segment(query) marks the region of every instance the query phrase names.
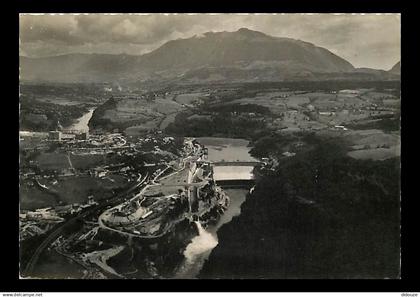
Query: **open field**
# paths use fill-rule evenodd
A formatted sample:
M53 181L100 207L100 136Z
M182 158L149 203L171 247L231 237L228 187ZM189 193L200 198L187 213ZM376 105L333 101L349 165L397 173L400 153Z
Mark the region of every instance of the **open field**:
M346 133L344 137L352 144L348 153L350 157L358 159L366 159L381 160L395 157L400 155L400 147L401 143L400 136L396 134L391 134L385 133L380 130L373 129L371 130L359 130L353 131Z
M400 147L399 145L397 146L393 146L389 148L380 148L366 149L356 150L348 152L348 155L353 158L358 159L365 159L380 160L384 160L390 158L397 157L395 156L400 156Z
M148 132L156 129L161 121L159 118L157 118L145 122L141 124L137 124L129 127L124 130L124 133L128 136L136 136L143 135Z
M160 180L159 181L160 184L165 185L171 185L181 183L186 183L187 181L189 169L187 165L184 169L176 173L164 178Z
M81 204L86 203L89 195L93 195L94 199L99 201L113 196L113 190L127 186L127 180L125 177L118 175L111 175L104 178L91 177L87 176L73 176L58 179L54 185L51 180L40 180L52 191L58 193L59 200L66 204L80 203ZM33 209L58 205L58 202L53 195L41 190L35 186L29 186L24 183L20 185L20 204L22 209Z
M196 92L198 93L185 93L177 95L174 100L179 103L182 104L191 105L196 102L202 100L206 93L200 92Z
M184 109L182 105L174 101L167 99L160 98L156 98L154 104L153 103L153 108L158 112L165 115L174 113L175 112L179 112Z
M46 97L46 98L44 97L36 98L37 101L48 103L56 104L66 106L81 105L85 102L75 101L71 98L61 97L56 96L58 97L50 97L52 98Z
M38 162L40 170L59 170L72 168L69 162L67 154L61 153L43 153L38 156L36 160Z
M107 163L106 162L106 155L98 154L91 155L91 154L87 155L87 154L84 155L70 154L70 159L74 168L77 169L87 169L92 168L98 166L102 166Z
M176 113L172 113L172 114L167 115L161 122L159 126L160 131L161 130L164 130L170 123L174 122L177 114Z
M27 185L21 184L19 188L20 205L20 209L27 210L32 210L45 207L49 207L58 204L54 196L43 191L36 187L28 187Z
M201 109L191 110L184 115L176 118L174 123L168 125L167 133L179 133L186 136L221 136L245 138L251 140L264 130L269 130L273 133L289 133L312 132L343 137L349 141L349 151L358 151L348 155L357 158L381 159L399 155L399 125L400 103L397 90L393 88L375 87L361 87L325 90L311 89L277 90L273 87L266 89L262 88L255 90L250 87L249 89L227 88L211 92L211 99L200 105ZM246 121L248 129L244 127Z
M114 105L103 110L101 116L94 116L95 120L94 128L98 127L111 127L108 129L117 128L123 130L129 135L135 136L150 131L158 129L161 127L164 128L173 121L176 114L185 109L182 105L168 98L158 97L151 100L129 97L131 98L121 98L115 101ZM105 126L101 123L106 123Z

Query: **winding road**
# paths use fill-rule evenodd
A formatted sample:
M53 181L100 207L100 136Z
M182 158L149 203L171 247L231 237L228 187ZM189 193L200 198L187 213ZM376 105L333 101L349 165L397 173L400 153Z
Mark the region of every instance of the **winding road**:
M182 167L178 170L167 175L161 178L159 177L168 169L172 166L168 166L163 170L147 185L136 195L128 201L123 203L128 203L133 200L134 200L143 195L143 194L149 187L156 186L171 186L169 185L161 185L155 181L161 181L181 172L186 168L187 164L191 161L196 161L197 157L200 152L199 148L193 151L194 155L190 155L182 159ZM167 226L159 235L139 235L124 231L109 227L104 223L104 219L112 209L109 209L100 215L98 219L99 226L104 229L119 233L120 234L133 237L137 237L147 239L152 239L160 237L168 232L171 228L171 226ZM188 178L189 183L174 184L174 186L178 186L193 185L201 185L205 184L205 181L194 183L192 181L192 177L189 171ZM183 216L181 219L173 221L175 222L184 220ZM121 207L121 205L118 205L113 208Z
M111 199L105 201L101 203L96 206L82 210L81 212L74 217L57 226L43 241L34 252L31 258L27 264L24 271L25 275L29 276L31 275L38 260L43 251L47 247L63 232L64 228L68 227L79 219L83 218L103 208L116 203L120 203L120 200L125 198L127 194L128 194L135 190L139 187L144 184L148 176L146 175L143 179L128 189Z
M36 265L42 252L55 240L61 235L64 229L74 223L79 219L83 218L91 214L108 206L117 204L121 204L121 200L125 198L129 194L135 190L136 190L146 182L148 175L147 175L140 181L137 180L137 183L128 189L111 199L105 201L93 207L88 208L83 210L78 214L74 217L58 225L52 229L50 234L44 239L34 252L32 256L25 267L24 275L29 276L33 273L34 268ZM137 197L143 193L149 186L154 185L156 181L170 166L169 166L163 170L152 180L151 184L147 184L135 197ZM187 161L193 156L189 156L183 159L183 166L181 170L185 169ZM99 216L98 220L101 227L106 229L110 229L116 231L115 229L112 229L104 225L102 221ZM177 172L174 172L163 178L162 179L166 178ZM194 154L198 154L196 150L194 150Z

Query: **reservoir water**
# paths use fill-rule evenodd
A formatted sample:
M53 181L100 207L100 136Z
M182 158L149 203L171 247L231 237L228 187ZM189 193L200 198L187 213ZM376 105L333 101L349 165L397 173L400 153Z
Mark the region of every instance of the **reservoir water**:
M208 148L208 160L212 162L251 162L258 161L249 154L250 147L248 146L250 141L243 139L221 138L211 137L196 138L201 144ZM243 180L252 179L253 177L252 171L254 167L252 166L216 166L214 168L214 176L215 180Z
M224 161L228 162L253 161L258 161L249 154L250 147L248 147L250 141L243 139L224 138L208 137L201 137L196 140L203 145L208 148L208 158L210 161L217 162Z
M217 246L218 242L217 232L223 225L228 223L236 216L240 215L242 203L245 201L248 189L223 189L230 198L230 205L218 222L214 225L204 229L199 222L196 222L199 233L186 248L184 252L185 259L174 278L183 278L187 279L196 278L213 249ZM237 162L258 161L249 154L250 147L248 147L249 141L242 139L220 138L207 137L196 139L208 149L208 160L215 162L223 161L230 162ZM248 179L252 177L253 166L214 166L214 177L224 179Z

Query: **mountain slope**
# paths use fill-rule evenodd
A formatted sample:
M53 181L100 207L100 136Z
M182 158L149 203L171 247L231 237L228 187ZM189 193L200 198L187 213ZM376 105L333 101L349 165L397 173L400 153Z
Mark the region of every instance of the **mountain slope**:
M149 80L157 82L164 80L178 82L234 80L239 81L278 81L292 79L315 79L329 77L342 79L358 77L378 77L377 73L359 73L349 62L327 50L304 41L270 36L263 33L243 28L235 32L209 32L202 35L189 38L169 41L154 51L140 56L126 55L92 54L73 54L42 58L29 58L21 57L21 80L57 81L64 82L92 82L127 81L131 82Z
M310 138L315 147L292 158L282 159L279 165L269 170L260 170L253 192L249 194L241 207L241 214L217 230L218 244L212 251L199 274L199 278L208 279L218 278L235 279L261 278L268 279L369 279L400 278L400 268L399 159L390 159L382 161L356 160L345 156L340 140L316 136ZM262 147L270 146L271 141L285 140L283 135L277 139L264 137L259 140ZM274 147L273 151L280 155L284 150ZM258 154L258 149L253 148L253 152Z
M122 77L126 70L139 58L135 56L123 55L97 54L69 54L56 56L40 58L34 58L20 57L20 75L23 80L33 80L63 82L99 82L111 80Z
M350 71L354 68L350 63L323 48L317 47L309 43L287 38L272 37L262 33L242 28L235 32L206 33L203 37L195 37L170 41L154 51L142 57L140 65L148 69L156 71L170 69L192 69L202 67L212 67L231 66L255 68L294 65L301 70L314 70L327 72Z
M401 73L401 66L400 61L396 63L388 72L393 74L397 74L400 75Z

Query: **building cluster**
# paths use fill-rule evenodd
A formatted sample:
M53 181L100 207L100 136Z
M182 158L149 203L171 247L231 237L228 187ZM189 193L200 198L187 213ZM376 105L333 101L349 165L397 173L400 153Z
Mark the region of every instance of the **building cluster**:
M60 205L32 210L21 210L19 215L20 227L20 240L24 240L34 236L40 235L45 233L51 229L55 225L64 221L67 216L76 214L87 208L91 207L99 204L93 198L92 194L88 199L87 203L84 204L76 203L65 205Z
M113 182L118 182L114 177L121 176L127 181L139 181L142 177L138 170L134 170L134 165L149 167L146 171L150 173L150 178L154 178L161 174L164 167L162 158L157 157L155 162L149 158L148 163L143 164L140 157L140 164L131 162L132 157L140 153L151 153L156 152L160 154L168 153L165 151L176 144L173 137L149 137L128 143L122 134L92 135L85 134L82 141L77 134L73 134L74 138L61 131L51 131L45 135L32 146L25 148L21 148L29 158L21 169L20 175L21 179L21 186L28 187L35 187L49 195L55 187L50 187L67 178L84 178L88 176L103 179L109 179ZM83 204L76 203L65 205L58 205L46 208L33 210L21 209L20 218L22 233L21 240L45 233L54 225L61 222L68 216L72 216L97 203L90 194L87 203ZM37 159L41 154L52 154L52 158L57 159L57 164L69 162L70 167L54 165L54 169L40 166L45 158ZM83 155L96 155L94 154L106 155L107 164L90 162L91 166L82 166ZM32 135L23 135L22 137L32 137ZM43 179L44 186L38 182ZM172 166L179 165L176 161ZM145 217L152 215L145 213ZM51 193L56 196L60 193ZM182 152L182 146L178 147ZM174 208L177 209L176 202Z
M50 131L48 134L48 139L52 141L60 141L79 140L88 140L89 138L89 132L82 132L80 133L76 131L75 132L69 131L64 132L55 130L56 131Z
M215 207L221 208L227 206L227 197L222 190L217 187L213 179L213 170L211 164L207 160L207 151L203 150L199 143L193 139L187 139L184 143L184 149L186 156L183 160L183 164L180 170L162 176L168 168L155 170L151 176L152 182L142 191L122 204L104 212L99 219L102 224L112 230L139 236L160 236L180 220L193 215L200 217L209 209ZM163 141L173 141L170 139L163 139Z

